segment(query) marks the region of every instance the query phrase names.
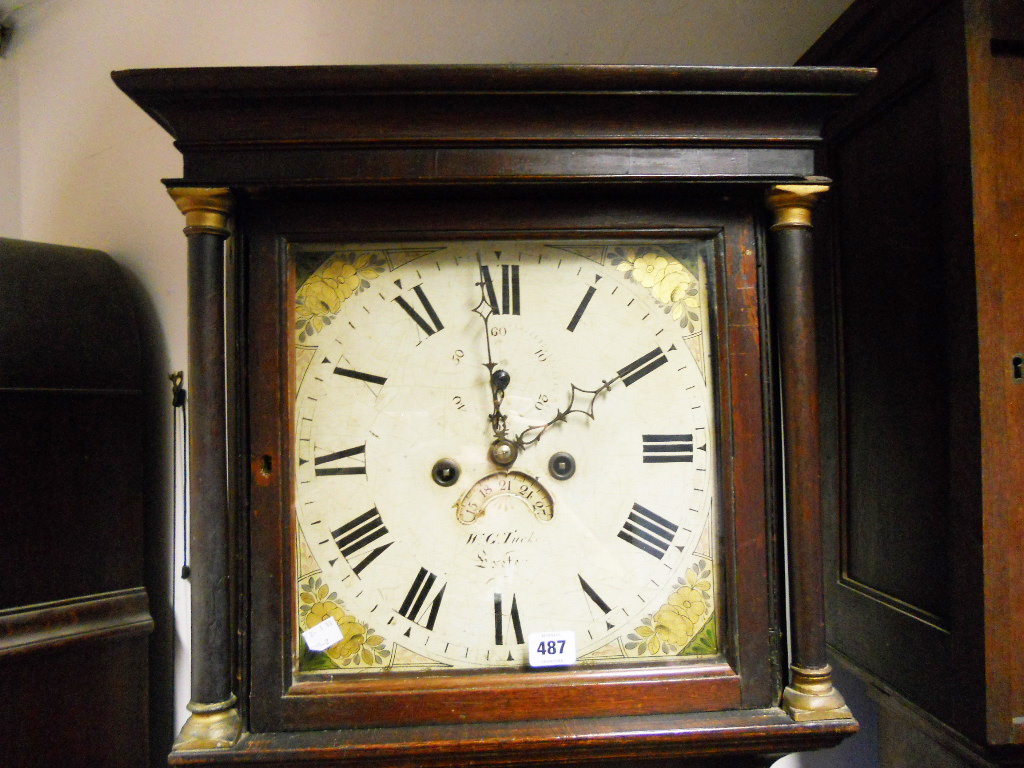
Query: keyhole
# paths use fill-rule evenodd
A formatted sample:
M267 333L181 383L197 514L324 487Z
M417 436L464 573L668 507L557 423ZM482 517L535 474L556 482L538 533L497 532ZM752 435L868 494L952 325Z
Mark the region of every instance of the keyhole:
M267 486L272 483L274 474L273 457L268 454L264 454L266 455L254 457L251 464L253 477L257 485L263 486Z
M432 477L437 484L443 487L448 487L455 484L458 480L460 475L460 467L453 459L447 458L442 458L435 463L431 471Z
M1019 382L1024 381L1024 355L1017 355L1012 359L1013 379Z

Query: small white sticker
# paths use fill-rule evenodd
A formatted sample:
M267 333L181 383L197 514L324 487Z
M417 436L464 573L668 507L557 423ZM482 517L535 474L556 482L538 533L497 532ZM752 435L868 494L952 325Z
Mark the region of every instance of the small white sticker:
M552 631L548 632L531 633L528 637L529 663L530 667L545 667L574 665L577 660L575 635L573 631Z
M333 616L329 617L301 634L308 648L312 651L324 651L344 639L343 635L337 622Z

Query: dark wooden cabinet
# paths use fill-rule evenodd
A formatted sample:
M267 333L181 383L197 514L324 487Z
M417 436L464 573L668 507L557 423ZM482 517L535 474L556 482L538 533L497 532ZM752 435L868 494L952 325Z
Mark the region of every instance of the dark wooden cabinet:
M10 766L140 766L148 761L148 642L153 626L143 581L142 449L143 429L139 335L126 280L109 256L96 251L0 239L0 433L4 446L0 480L0 761Z
M784 752L826 746L857 729L824 660L810 211L827 185L814 163L823 116L873 76L868 69L717 69L684 67L394 67L145 70L114 73L115 82L173 136L184 157L184 177L167 183L184 214L190 267L192 711L170 760L176 765L662 764L763 765ZM703 541L683 526L680 500L694 484L666 491L666 518L634 502L587 557L601 563L604 546L656 568L650 580L660 590L670 549L692 553L697 543L714 553L714 575L672 573L682 591L647 618L603 599L579 570L539 593L565 594L597 619L589 647L607 653L566 669L527 669L520 619L530 621L525 578L510 597L473 585L461 628L439 638L459 593L458 578L477 585L474 567L497 573L492 559L467 566L460 548L484 528L459 528L468 495L444 497L439 478L408 463L475 398L450 385L463 359L492 368L490 336L496 349L515 350L497 337L509 335L531 358L514 365L510 383L476 383L490 391L458 448L459 462L487 476L464 492L508 476L495 446L527 456L516 467L528 467L531 428L567 434L594 418L593 443L606 451L613 431L634 448L606 453L607 470L587 481L608 497L637 485L611 459L664 466L666 440L677 464L710 475L716 498ZM704 386L713 418L683 434L643 434L620 417L594 416L606 403L631 403L640 420L644 401L621 390L710 338ZM609 326L572 350L561 380L539 396L516 381L546 382L542 363L553 346L583 337L585 324L655 298L640 322L656 315L636 362L591 374L596 357L629 341L626 325ZM541 269L584 275L587 286L525 317L528 301L544 292ZM434 559L412 581L374 582L396 550ZM541 412L547 399L570 402L507 441L502 407ZM307 388L357 382L323 420ZM306 633L330 612L344 638L312 651ZM384 425L431 417L431 426L387 444ZM573 508L569 486L560 486L556 510L604 509L594 490L589 503ZM701 326L679 336L685 296ZM406 551L399 530L435 526ZM556 488L552 465L537 468L529 482ZM783 493L791 568L787 592L782 537ZM362 398L376 416L368 430L350 404ZM647 378L647 398L684 391ZM316 447L317 424L328 422L334 447ZM567 536L550 566L579 555ZM712 604L715 618L695 646L692 635ZM334 517L308 521L305 508L323 503ZM376 347L360 347L360 328L376 328ZM486 304L504 316L500 328L487 326ZM524 547L545 536L534 519ZM685 419L682 407L666 407L665 421ZM428 362L405 379L412 354ZM686 262L693 292L679 288ZM647 529L637 545L630 520ZM507 386L521 405L502 405ZM714 430L717 446L693 436ZM460 637L485 637L484 651Z
M883 717L903 707L893 733L913 724L964 753L1001 764L1017 764L1024 738L1024 603L1020 598L1024 536L1024 449L1020 438L1024 419L1024 326L1019 315L1024 289L1024 4L999 0L873 2L858 0L800 60L804 64L877 66L880 77L828 125L824 168L840 182L822 210L821 283L833 289L820 294L826 439L825 486L836 491L826 496L828 638L831 646L881 692Z

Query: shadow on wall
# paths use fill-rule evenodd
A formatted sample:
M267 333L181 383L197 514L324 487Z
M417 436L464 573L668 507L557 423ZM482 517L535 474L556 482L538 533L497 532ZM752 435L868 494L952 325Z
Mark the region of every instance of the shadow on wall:
M171 440L172 410L166 344L153 301L140 280L128 270L123 270L127 278L139 329L142 353L144 419L146 426L143 462L143 500L145 521L143 535L145 566L144 578L155 627L149 643L150 767L164 767L174 738L174 649L172 547L174 537L173 516L167 514L173 493L171 467L167 459L167 448ZM118 254L111 254L120 263L127 261Z

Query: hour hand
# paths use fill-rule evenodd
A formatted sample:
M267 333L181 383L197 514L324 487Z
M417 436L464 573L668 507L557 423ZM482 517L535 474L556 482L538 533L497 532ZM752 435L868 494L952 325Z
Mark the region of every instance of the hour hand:
M511 380L510 374L503 369L491 370L489 379L491 388L493 408L489 419L495 438L500 439L504 438L507 432L506 417L501 411L501 405L504 399L504 394Z
M481 278L477 284L480 289L480 300L472 311L482 318L487 359L484 365L488 371L488 379L492 397L492 411L488 418L495 440L503 440L507 434L506 418L501 409L505 391L511 380L510 374L505 370L497 369L493 357L490 342L491 335L489 321L495 310L495 300L493 294L493 288L487 279L482 259L478 253L477 258Z

